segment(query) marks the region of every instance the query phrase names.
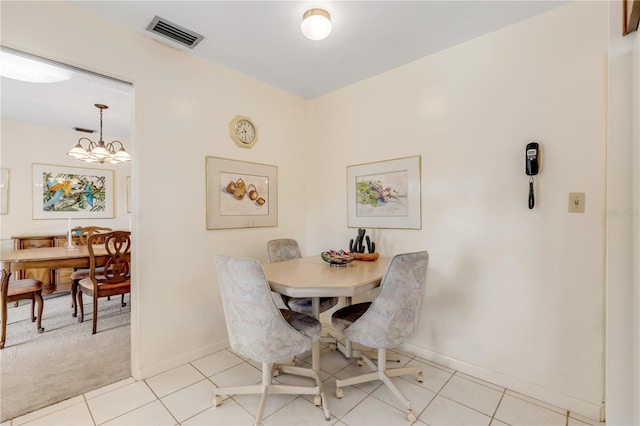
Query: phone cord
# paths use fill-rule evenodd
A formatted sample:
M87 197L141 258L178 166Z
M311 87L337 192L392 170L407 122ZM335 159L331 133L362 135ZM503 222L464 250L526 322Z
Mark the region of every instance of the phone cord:
M534 199L534 182L533 177L530 177L529 186L529 190L528 205L529 209L533 209L535 200Z

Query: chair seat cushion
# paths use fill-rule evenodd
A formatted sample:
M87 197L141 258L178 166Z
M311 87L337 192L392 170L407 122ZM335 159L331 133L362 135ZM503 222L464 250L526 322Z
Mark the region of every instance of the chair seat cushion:
M340 309L333 313L332 318L332 325L337 329L342 332L343 331L352 324L364 314L370 306L372 302L364 302L361 303L350 305Z
M71 276L70 276L72 280L81 280L85 278L88 278L90 273L90 269L79 269L79 270L72 272ZM99 267L95 269L95 270L97 274L102 274L104 270L104 267Z
M280 309L280 311L287 322L298 331L308 337L313 341L319 340L322 329L320 322L311 316L290 310L284 309Z
M113 289L126 288L130 288L130 280L127 280L119 283L107 284L99 284L99 290L102 292ZM89 277L84 279L80 280L79 284L82 288L90 291L91 293L93 290L93 283Z
M9 281L9 286L7 292L7 296L11 296L39 291L42 289L42 282L38 280L30 279L22 279L20 280Z
M310 315L312 314L312 298L306 298L290 297L286 302L289 308L294 311L305 314ZM338 303L338 297L320 297L320 307L319 312L324 312L330 309Z

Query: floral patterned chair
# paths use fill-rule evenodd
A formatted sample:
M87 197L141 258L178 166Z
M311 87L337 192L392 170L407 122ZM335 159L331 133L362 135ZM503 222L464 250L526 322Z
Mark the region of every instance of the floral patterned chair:
M293 239L284 238L267 241L268 259L269 263L289 260L302 257L297 241ZM312 316L312 298L306 298L282 296L285 304L292 310ZM324 312L334 306L338 303L338 297L322 297L320 300L320 313Z
M260 265L256 260L230 257L218 255L216 259L217 275L229 340L231 348L237 354L262 363L262 384L215 388L213 402L214 408L222 403L221 395L246 394L261 394L255 425L261 424L267 397L270 393L275 394L308 394L315 395L314 404L323 406L325 420L331 419L322 383L319 374L319 340L321 332L321 324L314 318L291 310L279 309L271 295L271 290ZM315 386L300 386L272 384L276 364L284 363L310 349L312 350L312 369L286 365L280 365L276 368L284 373L306 376L315 379Z
M379 293L373 301L351 305L340 309L332 314L332 326L342 331L346 339L377 350L377 365L363 353L362 358L371 369L376 371L345 379L336 381L336 397L342 398L343 394L342 386L348 386L380 379L406 407L409 421L415 422L418 416L411 410L411 402L405 397L391 380L391 377L413 374L418 374L418 381L422 382L423 374L420 367L409 367L386 369L386 349L396 347L402 343L413 333L418 319L423 285L425 281L429 255L425 250L421 252L400 254L393 257L382 280Z

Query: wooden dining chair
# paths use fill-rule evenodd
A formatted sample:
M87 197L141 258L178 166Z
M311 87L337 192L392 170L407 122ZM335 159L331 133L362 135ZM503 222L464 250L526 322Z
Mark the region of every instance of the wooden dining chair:
M37 321L36 325L38 333L44 332L44 328L42 328L41 323L43 309L42 288L42 282L34 279L25 279L10 281L11 272L2 269L1 273L0 304L2 311L2 328L0 342L0 349L4 348L6 337L7 316L8 304L20 300L31 300L31 322ZM35 301L38 301L38 313L37 318L35 315Z
M79 227L71 229L73 233L78 235L79 245L87 246L89 237L93 235L112 231L112 229L107 227L91 226L87 226L85 227ZM73 311L71 316L76 317L77 315L77 305L76 301L78 284L80 280L89 277L89 269L85 268L76 268L71 275L72 284L71 288L72 304ZM102 266L95 269L97 273L102 273ZM124 299L124 295L122 295L122 306L125 306ZM101 242L100 239L96 242Z
M131 246L130 231L113 231L101 234L94 234L88 238L88 248L90 259L89 277L79 280L77 300L80 310L79 322L83 322L84 316L83 293L93 298L93 335L97 330L98 302L99 298L130 293L131 280L130 269L130 250ZM95 252L97 246L104 247L108 255L101 273L97 271L98 267Z

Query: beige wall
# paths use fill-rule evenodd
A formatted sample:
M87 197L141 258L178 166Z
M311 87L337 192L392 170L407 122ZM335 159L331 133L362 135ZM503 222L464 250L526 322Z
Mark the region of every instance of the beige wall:
M35 163L106 170L112 170L114 178L114 217L110 219L72 219L71 226L101 225L117 229L128 229L130 216L127 212L126 197L126 177L131 175L129 164L115 165L93 165L75 160L65 154L74 145L79 137L77 131L38 126L20 122L2 120L1 125L0 157L0 166L10 169L9 212L1 217L0 237L2 241L2 249L11 249L13 245L12 236L20 234L55 232L65 235L68 225L67 220L33 220L31 196L32 192L32 164ZM123 141L127 147L129 141ZM105 140L112 140L106 135Z
M310 253L355 236L355 230L346 230L344 167L348 165L413 155L422 155L422 230L372 230L383 255L427 248L431 256L420 324L410 347L424 356L524 392L596 416L603 393L603 328L606 123L607 5L603 2L577 2L311 101L309 105L310 133L314 137L307 153L310 187L316 189L308 204ZM524 171L524 146L533 140L541 144L541 172L536 178L536 207L531 211L527 205L528 178ZM586 213L568 213L568 192L586 192ZM327 176L334 176L338 185L323 185Z
M347 244L356 231L346 227L345 166L412 155L422 155L422 230L369 230L383 255L426 248L432 253L420 325L409 347L421 355L585 414L596 415L603 396L605 236L607 7L605 2L577 2L309 102L85 14L65 2L2 2L1 44L134 83L135 115L132 146L134 186L135 278L133 312L133 373L139 379L227 345L213 263L216 253L265 259L265 242L274 237L292 236L300 240L305 255ZM279 227L215 231L205 231L204 160L207 155L279 165ZM252 150L240 149L228 138L228 122L237 114L252 116L260 128L260 140ZM542 171L536 179L537 204L534 210L527 210L528 179L524 173L524 146L534 139L542 144ZM568 192L586 192L587 208L584 214L567 214Z

